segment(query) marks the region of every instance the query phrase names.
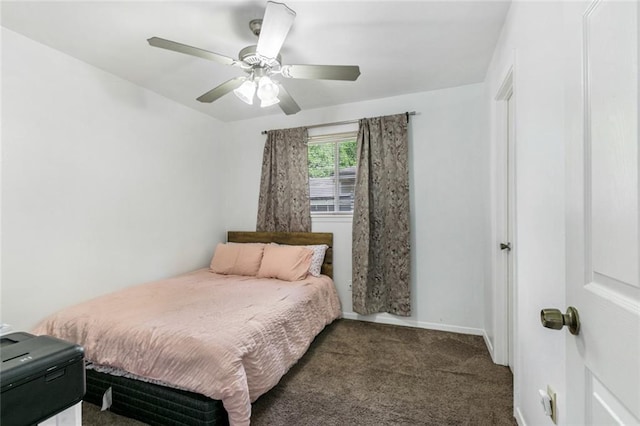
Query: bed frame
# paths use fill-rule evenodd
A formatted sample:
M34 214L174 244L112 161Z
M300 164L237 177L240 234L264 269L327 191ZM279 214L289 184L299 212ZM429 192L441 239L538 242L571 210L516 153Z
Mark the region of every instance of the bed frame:
M93 370L86 370L86 388L85 401L101 406L103 396L108 388L112 388L112 399L111 412L136 419L151 425L169 425L200 426L207 425L224 426L228 425L228 417L221 401L211 399L200 394L180 390L123 377L100 373ZM229 231L227 235L227 242L246 243L272 243L298 245L312 245L325 244L329 245L321 270L323 274L333 278L333 233L289 232L251 232Z

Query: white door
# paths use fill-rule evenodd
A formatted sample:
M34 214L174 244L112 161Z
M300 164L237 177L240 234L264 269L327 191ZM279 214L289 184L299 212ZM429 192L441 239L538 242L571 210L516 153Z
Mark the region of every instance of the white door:
M508 365L513 372L515 368L515 292L516 288L515 275L515 261L512 249L515 245L514 237L515 221L515 174L514 170L515 156L515 97L513 83L513 73L511 68L506 74L502 83L495 96L497 116L499 120L496 124L498 143L496 155L496 164L503 166L496 169L496 250L499 254L495 259L496 282L495 293L495 305L501 309L496 309L494 321L495 333L494 361L499 364Z
M567 42L566 53L566 81L567 229L567 304L578 309L582 328L577 336L567 334L566 342L567 383L565 409L560 403L558 420L562 424L629 425L640 424L640 252L639 229L638 70L640 9L637 1L600 0L590 3L566 2L563 6Z

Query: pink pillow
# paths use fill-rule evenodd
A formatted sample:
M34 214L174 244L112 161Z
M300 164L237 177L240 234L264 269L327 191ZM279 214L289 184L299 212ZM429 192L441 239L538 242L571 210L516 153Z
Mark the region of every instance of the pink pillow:
M235 275L256 276L259 270L265 245L253 243L241 244L228 244L218 243L210 265L211 272L230 275Z
M257 276L263 278L275 278L287 281L297 281L306 278L311 262L313 250L301 246L271 245L266 245L264 249L264 255Z
M319 245L304 245L303 247L310 248L313 252L308 273L318 278L321 274L321 269L324 262L325 255L327 250L329 246L325 244ZM283 245L271 242L270 245Z

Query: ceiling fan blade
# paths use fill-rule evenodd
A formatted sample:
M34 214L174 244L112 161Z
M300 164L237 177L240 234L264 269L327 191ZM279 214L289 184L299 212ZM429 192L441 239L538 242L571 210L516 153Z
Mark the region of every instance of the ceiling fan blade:
M197 98L198 101L205 103L210 103L216 100L237 88L246 80L246 77L236 77L225 82L216 87Z
M152 37L147 40L151 46L165 49L181 53L199 57L226 65L240 65L237 61L229 57L205 50L158 37Z
M295 114L301 110L301 109L285 89L282 84L276 83L279 88L278 100L279 98L279 105L283 112L287 115L291 115Z
M262 23L256 51L260 55L270 59L276 59L290 29L296 16L295 12L283 3L268 1Z
M314 79L339 80L356 81L360 73L359 66L331 65L286 65L282 67L282 75L289 78L300 79Z

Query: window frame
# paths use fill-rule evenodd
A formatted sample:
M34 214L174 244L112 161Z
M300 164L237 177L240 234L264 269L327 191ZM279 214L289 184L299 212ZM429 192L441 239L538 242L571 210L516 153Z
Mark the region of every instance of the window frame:
M340 211L339 187L340 183L340 159L339 155L340 149L340 143L354 141L357 143L357 138L358 130L354 131L314 135L307 138L307 146L319 144L333 144L334 154L334 171L335 181L333 202L334 211L329 211L317 212L311 211L312 218L331 217L353 217L353 210L348 212ZM309 202L311 208L311 192Z

